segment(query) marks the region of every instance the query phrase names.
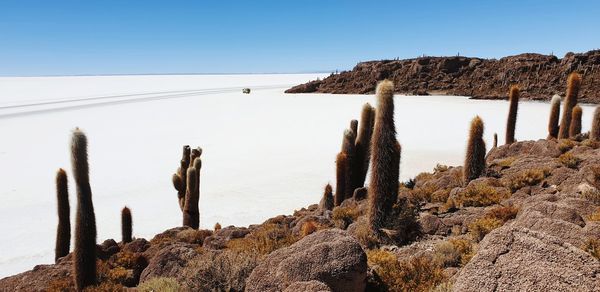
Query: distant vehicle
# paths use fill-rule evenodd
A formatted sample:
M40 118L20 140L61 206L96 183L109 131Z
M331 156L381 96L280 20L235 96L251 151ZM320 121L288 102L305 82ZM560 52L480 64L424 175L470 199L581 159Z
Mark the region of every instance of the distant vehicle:
M250 94L251 91L250 88L245 88L241 91L245 94Z

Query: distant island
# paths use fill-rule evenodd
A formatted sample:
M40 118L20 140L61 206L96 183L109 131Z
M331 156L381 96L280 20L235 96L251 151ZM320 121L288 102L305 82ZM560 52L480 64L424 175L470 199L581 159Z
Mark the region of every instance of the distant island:
M358 63L352 70L334 74L322 80L316 80L290 88L285 93L323 93L346 94L365 94L374 93L377 81L388 79L394 81L396 93L412 95L445 95L468 96L477 99L506 99L511 84L519 84L522 99L537 100L550 100L554 94L564 95L567 76L572 72L578 72L583 79L579 100L585 103L600 103L600 49L583 53L567 53L561 60L557 56L528 53L505 57L498 60L459 56L445 57L434 57L426 56L412 59L371 61Z

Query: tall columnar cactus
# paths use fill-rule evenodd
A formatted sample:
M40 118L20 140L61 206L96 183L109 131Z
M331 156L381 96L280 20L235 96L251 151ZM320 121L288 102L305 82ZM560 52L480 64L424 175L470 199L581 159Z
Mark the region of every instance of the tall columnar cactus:
M568 78L566 95L564 101L563 114L561 120L558 137L560 139L564 139L569 138L569 132L572 112L573 108L577 103L577 98L581 85L581 78L579 74L575 73L571 73Z
M96 283L96 227L94 209L92 199L92 194L89 179L89 171L87 151L87 139L84 133L77 128L73 131L71 147L71 157L73 176L76 184L77 196L77 206L75 230L74 265L74 277L76 289L80 291L87 287Z
M470 130L466 153L465 161L463 169L463 177L466 185L470 181L477 178L482 175L485 169L485 159L486 147L483 138L484 126L483 122L479 116L476 116L471 122Z
M388 80L384 80L378 84L376 91L377 105L373 135L371 145L371 163L370 184L368 188L368 221L370 229L377 234L390 215L393 207L397 200L399 183L399 171L401 148L396 138L396 131L394 121L394 102L393 98L394 86L392 82Z
M353 180L353 166L355 163L355 147L356 133L352 129L344 130L344 134L341 152L345 154L346 156L344 181L345 181L344 188L344 200L352 197L354 189Z
M332 210L334 206L334 200L332 192L332 188L330 184L327 184L325 187L323 196L320 202L319 203L319 207L321 211Z
M571 121L569 131L569 137L574 138L581 133L582 123L582 108L578 105L577 105L573 108L572 112Z
M552 98L551 103L551 107L548 125L548 139L554 139L558 137L559 127L560 107L561 97L558 95L554 95Z
M600 141L600 106L597 106L594 112L591 129L590 132L590 139L594 140L595 141Z
M354 190L364 186L366 175L368 171L371 152L371 139L373 131L375 114L373 107L368 102L362 107L360 125L355 144L355 154L352 172L352 187Z
M515 142L515 131L517 116L518 109L519 93L519 87L515 85L510 87L509 96L509 111L507 121L505 141L506 144L511 144Z
M121 212L121 221L122 237L122 241L123 243L127 243L132 241L132 217L130 209L128 207L124 207Z
M68 186L67 173L62 169L58 169L56 176L56 185L58 217L58 223L55 250L55 261L62 257L66 256L69 253L71 236L70 217L70 208L68 194Z
M200 192L200 177L202 149L199 147L191 150L187 144L183 148L183 156L180 163L180 166L172 178L173 184L176 189L180 208L183 214L183 225L191 227L195 229L199 229L199 207L198 207ZM193 168L193 176L190 177L190 172Z
M342 152L339 152L336 158L336 186L334 200L334 206L338 206L342 203L345 198L346 190L345 191L346 183L346 179L347 173L346 175L347 158L346 154Z
M199 171L201 167L200 158L195 158L193 167L188 168L187 175L187 187L185 204L184 205L183 226L188 226L194 229L199 229L199 205L198 207L199 199Z

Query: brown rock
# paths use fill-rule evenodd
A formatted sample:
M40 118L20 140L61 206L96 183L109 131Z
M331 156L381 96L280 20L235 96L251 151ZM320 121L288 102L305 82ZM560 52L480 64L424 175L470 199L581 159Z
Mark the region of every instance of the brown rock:
M314 280L310 281L295 282L293 283L284 290L284 292L331 292L332 290L325 284L321 282Z
M349 236L344 231L336 229L330 229L317 232L308 236L288 247L277 250L268 255L254 270L246 282L246 292L258 291L262 292L271 291L282 291L295 282L318 280L330 287L334 291L364 291L366 283L367 271L366 255L356 240Z
M597 291L600 284L600 262L584 251L553 236L523 228L514 228L510 226L505 226L493 231L484 238L475 257L458 273L453 287L454 291Z

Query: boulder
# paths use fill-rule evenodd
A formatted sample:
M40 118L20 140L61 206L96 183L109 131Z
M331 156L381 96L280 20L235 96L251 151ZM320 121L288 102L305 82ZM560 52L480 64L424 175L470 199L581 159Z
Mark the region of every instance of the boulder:
M524 228L506 225L493 231L484 238L476 255L458 274L455 279L454 291L597 291L600 284L600 261L589 254L557 237Z
M367 271L367 258L359 243L344 231L337 229L327 229L312 234L288 247L277 250L268 255L252 272L246 283L246 291L252 292L283 291L295 282L302 282L316 280L325 283L332 291L364 291L366 285Z

